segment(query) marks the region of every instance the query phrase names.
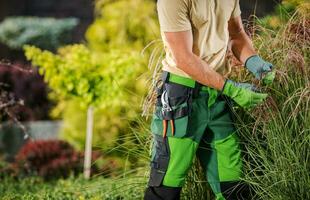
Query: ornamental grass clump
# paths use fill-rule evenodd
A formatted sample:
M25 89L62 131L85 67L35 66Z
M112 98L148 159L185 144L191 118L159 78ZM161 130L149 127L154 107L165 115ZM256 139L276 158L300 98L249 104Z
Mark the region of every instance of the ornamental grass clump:
M306 3L299 6L296 12L291 18L286 25L282 27L279 31L274 32L263 27L258 27L259 34L254 37L254 42L261 55L273 63L277 72L276 79L272 86L265 88L269 94L269 98L264 105L250 112L239 115L237 123L238 129L244 143L245 167L245 175L244 180L249 183L253 191L254 199L286 200L289 199L310 199L310 178L309 174L310 168L310 72L309 64L310 56L310 17L309 12L310 4ZM239 74L238 77L246 77Z

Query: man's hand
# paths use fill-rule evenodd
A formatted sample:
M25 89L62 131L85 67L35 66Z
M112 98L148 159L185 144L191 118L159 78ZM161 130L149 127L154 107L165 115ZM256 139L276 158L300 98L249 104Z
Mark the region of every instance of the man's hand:
M249 37L246 33L243 26L241 16L234 18L230 18L228 27L231 39L232 45L232 50L234 54L241 62L245 63L245 66L254 74L257 79L262 80L265 85L271 85L273 81L275 76L275 72L272 72L273 65L265 61L258 56Z
M267 98L268 95L264 93L258 93L256 88L254 85L246 83L237 83L233 81L229 80L226 80L224 87L222 91L223 94L229 97L233 100L240 106L243 108L248 109L252 108L256 106Z
M256 79L261 80L262 80L264 84L269 85L271 85L272 84L275 77L275 72L271 70L273 69L273 65L270 63L265 61L260 57L258 55L254 55L254 56L249 57L245 63L246 68L254 75Z

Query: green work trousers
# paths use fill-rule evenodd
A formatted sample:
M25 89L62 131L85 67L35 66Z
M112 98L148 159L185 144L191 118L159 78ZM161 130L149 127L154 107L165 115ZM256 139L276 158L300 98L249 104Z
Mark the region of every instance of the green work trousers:
M151 171L149 183L149 187L158 187L162 186L179 188L183 186L185 181L186 176L196 155L199 160L205 172L206 178L218 200L228 199L223 195L225 183L228 184L240 181L242 171L241 152L231 109L230 100L226 97L221 95L215 90L205 86L198 88L191 84L193 80L170 74L158 93L156 106L151 125L151 129L153 136L153 140L151 160ZM162 110L163 106L161 99L163 92L167 92L169 106L171 106L171 113L166 117ZM173 120L173 123L168 123L164 124L164 120L169 121Z

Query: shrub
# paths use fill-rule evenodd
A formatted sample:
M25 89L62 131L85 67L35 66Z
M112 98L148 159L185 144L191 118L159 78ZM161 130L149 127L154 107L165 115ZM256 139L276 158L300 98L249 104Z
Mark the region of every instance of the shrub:
M86 33L86 37L90 48L96 51L109 51L109 49L136 49L140 51L150 42L159 37L159 27L155 10L155 2L151 0L124 0L112 1L98 0L96 3L96 10L97 16L95 21L91 24Z
M71 41L71 31L78 23L77 19L73 18L61 19L46 18L32 17L7 17L0 25L0 41L8 46L13 49L22 49L23 45L28 44L37 46L44 49L54 50L60 46L66 44Z
M52 104L48 99L47 94L48 89L42 78L38 73L37 69L33 68L32 70L29 66L19 64L17 63L13 65L1 64L0 62L0 73L1 91L4 92L10 93L10 96L15 99L19 99L23 100L23 105L19 105L13 106L10 110L11 115L15 117L21 121L44 120L49 119L49 110ZM1 112L1 116L0 120L5 121L10 118L5 112Z
M93 52L84 45L72 45L59 49L58 54L54 54L50 52L41 50L37 48L28 46L25 48L26 56L35 65L39 65L39 73L44 74L44 78L48 83L52 91L51 95L54 99L60 101L53 113L62 113L64 117L64 124L63 137L82 150L85 142L85 123L80 122L84 122L87 106L91 104L97 106L95 119L95 123L94 142L95 146L110 144L116 141L118 135L125 134L129 129L129 123L138 116L139 103L145 91L144 85L144 79L136 80L137 76L141 75L144 69L144 60L140 60L141 57L137 51L117 50L112 50L105 53Z
M83 165L84 157L83 153L75 150L71 144L61 140L39 140L35 141L29 141L23 146L15 157L14 163L3 170L11 173L13 175L18 177L31 176L40 176L47 180L59 178L66 178L70 176L75 176L83 171ZM123 163L117 159L104 157L101 151L92 151L92 160L93 162L91 171L93 175L100 175L109 177L116 176L121 168Z
M139 61L139 55L137 52L133 52L117 50L106 53L93 53L85 45L79 44L64 47L59 49L56 55L48 51L42 51L41 49L31 46L25 46L25 54L27 59L31 61L33 65L38 66L40 74L44 75L44 79L60 99L72 99L72 97L76 98L84 108L90 105L104 104L109 106L114 104L116 100L119 103L124 103L115 99L122 99L125 90L134 89L134 85L129 84L129 81L133 79L137 74L141 73L143 62Z
M96 18L92 25L88 28L86 35L88 46L92 54L100 61L103 73L109 73L103 88L106 97L95 112L94 141L94 146L108 148L113 148L130 134L130 127L136 126L141 108L142 100L147 90L147 80L148 76L144 74L147 68L147 63L148 51L145 57L140 55L140 51L149 43L159 37L159 28L156 15L155 2L150 0L144 1L140 0L120 1L103 1L96 1ZM82 149L84 145L85 137L84 131L86 125L80 121L85 121L86 117L85 108L81 108L78 102L64 100L59 102L57 106L51 113L56 117L62 116L65 124L62 136L71 143Z
M19 152L16 156L15 161L13 165L15 170L18 175L38 175L48 179L52 178L67 177L71 174L76 174L82 171L83 165L83 157L82 153L75 151L72 146L68 143L63 141L57 140L43 140L39 141L35 141L26 143Z
M141 0L137 1L132 0L126 1L96 1L96 10L97 14L96 19L87 31L86 35L88 43L87 47L80 45L68 46L59 51L59 53L53 55L49 53L28 48L26 50L26 56L36 65L41 66L42 74L45 68L67 71L66 77L68 77L64 82L55 72L46 74L46 80L49 80L51 76L55 81L51 81L51 88L55 91L50 94L50 97L58 101L56 108L51 113L54 118L63 118L64 122L64 128L61 135L72 144L82 150L85 142L85 123L80 123L86 121L85 103L93 102L95 96L101 96L98 102L98 109L95 110L94 142L94 146L101 147L109 147L113 148L115 144L124 138L130 131L130 126L136 126L138 117L140 112L140 106L147 90L146 86L147 78L144 74L147 68L146 57L141 56L140 53L144 46L159 36L159 28L156 15L155 2L150 0L144 1ZM77 100L69 100L61 93L54 89L58 86L72 88L72 92L80 94L81 98ZM92 76L94 81L85 81L86 77ZM103 79L100 84L95 80L99 79ZM89 95L89 90L94 91L93 95ZM73 78L72 74L77 78Z

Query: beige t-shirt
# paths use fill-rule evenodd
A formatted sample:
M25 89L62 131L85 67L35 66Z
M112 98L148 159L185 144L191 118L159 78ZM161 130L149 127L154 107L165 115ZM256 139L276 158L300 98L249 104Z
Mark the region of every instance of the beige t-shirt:
M228 24L229 19L239 16L241 13L239 4L239 0L158 0L157 7L161 31L161 34L165 48L166 56L163 62L163 70L165 70L182 76L189 77L184 71L177 67L164 35L163 32L174 32L191 30L193 37L193 52L198 56L209 64L209 66L221 74L226 76L230 71L230 67L227 61L226 56L228 48L229 39Z

